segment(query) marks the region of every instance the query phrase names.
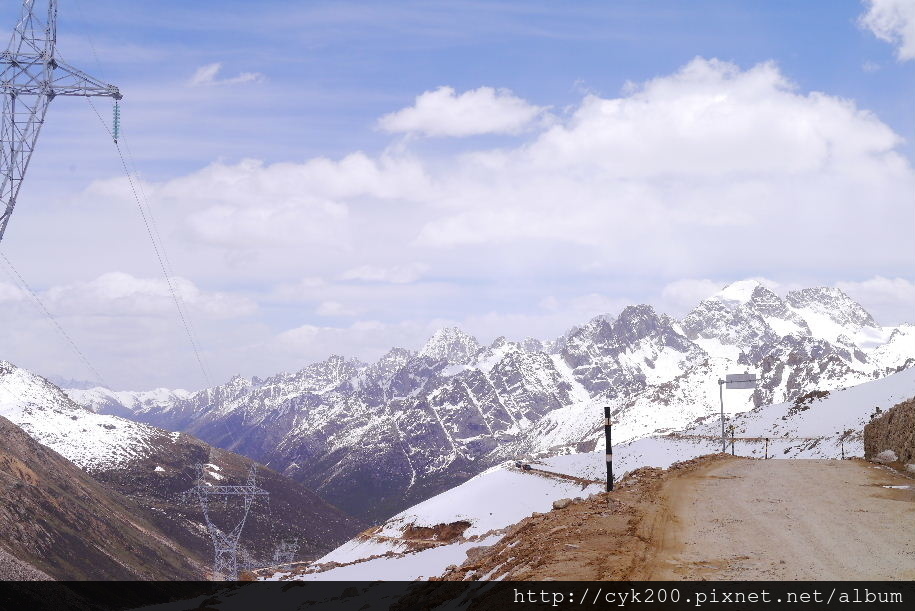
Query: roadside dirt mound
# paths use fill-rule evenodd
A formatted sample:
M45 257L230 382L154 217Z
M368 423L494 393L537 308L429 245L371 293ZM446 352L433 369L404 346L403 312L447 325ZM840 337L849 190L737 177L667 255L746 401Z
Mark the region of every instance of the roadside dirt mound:
M628 580L640 575L642 564L648 561L649 543L653 538L657 514L666 510L660 502L662 486L668 479L678 477L702 466L721 461L745 460L725 454L716 454L674 464L670 469L644 468L633 471L610 493L597 494L544 514L535 514L510 528L506 536L493 546L474 548L468 551L468 559L462 566L453 568L444 575L443 580Z
M915 462L915 398L898 404L879 417L867 424L864 429L864 441L865 457L870 460L882 451L891 450L896 453L900 463L905 464Z
M463 566L450 568L442 578L446 580L793 580L915 580L915 535L911 528L915 507L915 488L911 480L888 469L859 460L760 460L716 454L674 465L667 471L646 468L635 471L613 492L596 495L544 514L535 515L513 526L498 544L469 550Z
M411 525L406 528L401 538L409 540L413 539L424 540L431 540L443 542L449 542L461 536L472 524L467 521L457 521L449 524L439 524L432 527Z

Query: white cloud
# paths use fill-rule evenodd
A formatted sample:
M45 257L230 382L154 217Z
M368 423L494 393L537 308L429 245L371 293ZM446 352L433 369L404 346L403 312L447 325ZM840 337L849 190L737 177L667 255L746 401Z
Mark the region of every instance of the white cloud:
M516 149L483 151L462 157L460 167L440 179L442 214L428 220L416 239L419 245L455 248L497 243L530 244L532 250L551 242L590 246L599 260L625 262L647 271L683 273L722 271L721 276L743 276L746 269L796 268L799 263L822 270L875 259L901 265L912 242L908 212L914 182L911 168L897 149L902 140L871 113L856 108L850 101L820 93L801 93L769 62L745 70L724 61L696 59L674 74L649 81L626 97L611 99L587 96L572 116ZM861 214L861 202L868 202L869 212ZM882 256L873 257L877 240Z
M544 128L526 133L514 144L464 146L456 155L446 147L425 158L415 139L399 139L381 154L352 153L339 158L268 164L254 160L214 163L193 173L161 183L143 183L173 264L186 277L262 303L257 316L211 326L207 339L216 372L270 373L303 365L302 357L324 358L330 351L361 356L396 345L421 346L430 318L454 319L481 337L552 337L596 314L617 311L628 302L649 301L662 310L689 309L719 282L756 274L813 285L851 276L908 276L915 244L911 228L912 167L899 150L902 140L873 114L840 97L798 90L771 62L747 68L715 60L696 59L676 72L634 85L617 97L590 95ZM21 259L55 274L72 249L72 235L85 235L86 223L105 219L104 243L83 252L83 269L109 270L111 253L117 251L121 270L147 270L150 255L125 181L98 182L62 213L64 220L40 229L51 235ZM132 329L118 345L137 354L135 361L110 360L116 370L144 362L166 363L187 341L156 328ZM101 311L165 311L170 305L160 286L135 299L97 298L100 288L73 290L74 305L87 301ZM381 329L325 326L324 314L383 321ZM287 326L318 334L313 346L270 339ZM11 339L8 332L3 345L32 345L32 338ZM244 312L245 308L232 303L223 309Z
M88 281L57 285L38 291L38 296L53 318L53 323L31 299L12 301L0 300L0 317L16 320L16 325L4 325L0 330L0 345L4 346L3 357L44 375L70 372L69 378L94 379L95 375L75 352L71 340L108 382L119 387L147 388L157 385L201 387L205 382L164 279L139 277L121 272L109 272ZM257 303L241 294L206 291L184 278L175 277L172 284L184 304L184 312L191 326L204 360L216 370L218 376L237 367L237 363L227 362L228 354L237 357L238 346L252 346L252 316L257 310ZM65 331L66 339L60 332L58 325Z
M769 278L757 276L742 278L732 278L726 281L703 279L695 279L687 278L674 281L667 284L661 289L660 297L657 301L659 309L675 317L682 317L704 300L712 296L734 281L739 280L754 280L783 297L790 291L806 287L806 285L791 282L781 283Z
M421 133L430 136L445 136L460 137L487 134L519 134L545 113L546 108L532 105L507 90L482 87L459 94L451 87L443 86L435 90L425 92L417 97L413 106L383 116L378 123L380 128L389 132Z
M897 149L903 142L884 122L847 100L817 92L801 93L772 62L744 69L726 62L698 58L675 73L632 86L623 98L585 97L569 116L513 148L484 149L429 161L413 154L408 143L373 157L357 151L338 160L318 158L301 163L215 163L195 173L148 189L152 197L182 216L175 230L203 246L221 249L237 268L288 270L294 260L323 261L323 267L307 273L404 282L416 275L409 262L419 259L435 267L437 275L466 275L511 261L565 264L593 272L622 265L668 277L744 277L748 269L783 271L803 263L805 270L836 271L867 260L879 270L906 262L913 237L908 229L909 194L915 186L911 167ZM387 264L365 264L365 252ZM96 185L100 194L114 185Z
M26 295L21 289L12 284L0 282L0 303L7 302L15 302L23 300Z
M915 284L912 280L901 278L888 278L881 276L876 276L867 280L861 281L841 281L835 285L860 303L872 314L879 323L888 325L897 324L901 322L915 322Z
M217 78L222 68L222 62L215 62L199 67L192 76L188 82L191 87L209 86L230 85L258 82L265 80L265 76L257 72L242 72L234 77L222 78Z
M436 320L420 322L408 320L396 323L384 323L374 320L361 320L344 327L332 327L307 324L280 333L270 343L267 351L287 355L293 355L303 363L325 358L331 354L357 357L366 360L376 359L395 346L413 349L419 348L437 328L447 325L450 321Z
M666 284L661 291L661 301L667 305L666 311L676 315L681 315L689 311L702 301L721 290L728 283L706 279L682 279Z
M388 156L372 159L361 153L353 153L337 162L318 157L303 164L281 163L266 165L259 161L248 159L235 164L214 163L195 173L150 188L152 196L178 203L188 212L185 219L186 228L195 240L230 249L287 247L291 244L309 243L348 248L351 205L359 198L418 198L427 189L425 171L419 163L407 157L394 158Z
M902 61L915 59L915 3L911 0L865 0L868 11L860 17L859 22L861 26L867 28L877 37L896 46L897 58Z
M355 308L347 307L341 303L336 301L323 301L318 306L315 311L319 316L334 317L351 317L359 314L360 310Z
M109 272L87 282L51 287L41 296L51 311L64 315L101 316L172 316L176 311L171 289L165 279L138 278L123 272ZM171 277L172 288L182 303L191 312L215 318L226 319L252 314L256 309L254 301L238 295L203 291L185 278Z
M406 265L387 267L382 267L370 265L363 265L345 271L341 277L345 280L358 280L374 282L383 282L399 284L405 284L414 282L421 277L422 273L428 270L429 266L421 263L412 263Z

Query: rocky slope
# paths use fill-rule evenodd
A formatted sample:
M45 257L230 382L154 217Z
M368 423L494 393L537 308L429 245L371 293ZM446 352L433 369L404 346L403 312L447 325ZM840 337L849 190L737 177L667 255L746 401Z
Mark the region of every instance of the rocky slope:
M243 483L253 460L212 446L187 434L171 432L111 415L95 414L76 404L59 389L45 379L7 363L0 362L0 414L12 420L34 439L62 455L111 494L121 495L143 510L145 519L173 545L181 549L197 564L211 565L212 548L199 504L184 501L180 494L195 484L196 464L205 464L207 482L214 484ZM298 558L319 556L360 529L361 524L325 502L308 489L271 469L259 466L258 485L270 493L269 503L259 502L254 505L242 536L242 547L256 562L271 559L275 547L281 540L295 538L299 541ZM240 502L234 498L230 503L211 505L211 512L218 527L231 527L240 516ZM8 505L16 502L6 495L1 501ZM200 574L178 577L177 573L169 578L192 578Z
M202 579L205 571L196 554L177 544L156 525L151 512L124 496L99 483L58 453L40 444L6 418L0 417L0 434L4 440L0 448L0 481L3 491L0 507L0 544L8 555L56 579L94 579L98 580L143 579Z
M915 463L915 397L907 401L901 402L869 422L864 429L864 450L866 458L872 459L885 450L893 451L901 464L908 464Z
M553 522L555 517L605 489L606 473L604 448L602 443L595 451L547 456L518 467L511 461L487 470L464 483L401 512L376 527L369 529L315 562L285 569L260 572L263 578L320 581L369 579L378 576L395 581L428 578L445 573L448 566L465 564L466 571L457 578L490 579L509 573L506 578L536 578L527 561L545 557L537 540L569 542L580 548L552 548L571 558L587 547L591 533L576 541L566 538L584 527L577 519L565 525ZM833 459L863 455L862 432L876 406L883 410L915 396L915 367L843 390L810 392L790 402L759 407L728 419L735 429L735 455L758 459ZM614 467L617 483L650 480L660 469L707 458L721 452L720 421L718 416L701 418L682 429L613 445ZM521 525L539 523L545 528L530 539L530 554L503 555L498 562L485 567L478 562L488 545L500 550L511 549ZM603 497L600 513L617 517L623 532L611 529L612 535L592 550L595 557L607 560L608 551L625 549L633 540L633 531L626 528L632 515L615 513ZM577 579L624 578L623 574L599 575L584 572L564 577ZM655 499L648 497L644 507L656 511ZM606 523L593 525L592 534L608 527ZM562 575L541 575L559 579ZM451 530L450 538L440 535Z
M626 307L618 316L601 315L555 340L511 342L501 337L486 347L456 328L439 331L417 352L396 348L371 365L335 356L294 373L282 373L266 379L236 377L224 385L191 394L181 392L117 393L100 388L68 391L73 398L95 412L128 414L133 419L194 434L210 443L267 462L346 511L374 522L446 489L510 457L593 447L600 434L604 405L612 406L619 441L683 427L698 418L718 411L718 378L729 372L754 371L762 380L755 392L728 392L726 411L733 412L792 399L812 390L841 388L881 377L915 364L915 325L881 328L861 306L836 289L820 288L791 292L783 299L756 281L740 281L700 304L680 322L643 305Z

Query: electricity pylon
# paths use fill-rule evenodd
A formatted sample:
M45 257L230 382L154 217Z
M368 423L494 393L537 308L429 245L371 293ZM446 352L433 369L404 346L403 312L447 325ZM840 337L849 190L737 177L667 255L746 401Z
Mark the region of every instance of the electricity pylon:
M258 496L269 496L270 493L256 486L256 468L253 464L249 471L246 486L216 486L205 481L205 471L203 465L197 464L197 484L184 493L186 499L191 496L197 496L214 546L214 579L236 580L238 576L238 542L252 504ZM243 496L244 514L232 530L224 531L214 524L209 513L210 497L223 497L236 496Z
M3 114L0 129L0 170L2 177L0 188L0 241L4 235L50 102L57 96L109 97L119 101L122 97L117 87L98 80L56 58L56 34L57 0L48 0L46 13L35 5L44 4L33 0L24 0L19 21L14 30L7 49L0 56L0 90L3 96Z
M273 563L274 565L278 565L292 563L298 550L298 541L297 537L292 539L286 539L281 541L274 550Z

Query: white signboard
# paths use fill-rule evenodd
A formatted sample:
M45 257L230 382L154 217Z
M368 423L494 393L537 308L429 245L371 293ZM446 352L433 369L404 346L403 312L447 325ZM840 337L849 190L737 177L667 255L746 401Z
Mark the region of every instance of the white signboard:
M727 389L748 389L756 387L757 379L756 374L727 374L725 380Z

